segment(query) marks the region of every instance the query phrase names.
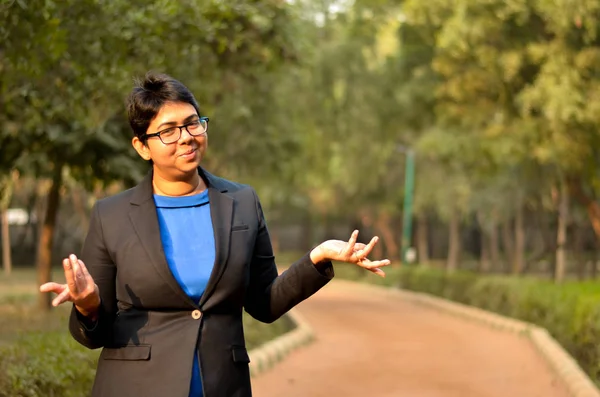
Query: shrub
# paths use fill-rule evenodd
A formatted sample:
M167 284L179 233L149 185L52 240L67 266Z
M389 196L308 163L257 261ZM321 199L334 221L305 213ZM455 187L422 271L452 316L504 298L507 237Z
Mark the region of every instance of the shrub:
M68 332L37 333L27 334L17 339L17 343L0 348L0 397L81 397L89 395L94 377L97 359L99 354L98 350L91 351L77 344Z
M292 330L295 328L295 324L289 316L283 316L277 320L270 324L262 323L254 319L244 312L243 317L244 335L247 349L251 350Z

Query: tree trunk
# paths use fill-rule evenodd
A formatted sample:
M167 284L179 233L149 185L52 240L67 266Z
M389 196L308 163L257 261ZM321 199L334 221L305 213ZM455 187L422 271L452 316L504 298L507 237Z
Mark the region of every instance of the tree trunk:
M8 175L2 178L2 182L0 185L0 218L2 245L2 262L4 270L7 275L10 275L12 271L12 257L10 235L10 229L8 221L8 214L7 212L12 198L13 186L18 177L17 171L13 171L10 176Z
M429 244L428 237L429 233L428 226L428 222L426 214L418 214L417 221L417 236L416 234L417 242L417 251L418 259L419 263L429 263Z
M380 242L375 245L370 255L374 258L384 258L384 244L382 244L380 239ZM385 236L382 236L378 227L377 225L376 227L371 234L367 235L364 231L361 239L359 233L359 241L366 243L375 235L379 235L385 242ZM376 226L378 222L376 221Z
M62 184L62 174L63 164L56 163L51 187L48 195L46 211L42 227L38 244L37 259L38 285L40 285L51 281L52 271L52 252L55 229L56 222L60 201L60 191ZM51 294L47 293L40 293L38 303L39 310L46 311L50 310L51 306Z
M480 242L481 246L479 266L479 271L482 273L489 273L491 265L490 264L489 243L490 243L487 235L484 230L480 230Z
M448 256L447 260L446 269L449 272L453 272L458 268L458 264L460 259L461 244L460 233L460 219L457 211L454 211L451 217L449 225L449 241Z
M479 228L480 248L480 258L478 270L481 272L489 272L490 268L490 251L489 247L490 243L485 228L485 218L481 210L476 213Z
M510 220L506 220L502 225L502 236L504 256L505 265L504 269L506 273L511 267L514 256L514 243L511 231L511 224Z
M599 243L597 239L595 246L595 248L590 271L591 278L595 280L597 278L598 274L598 263L600 260L600 241Z
M378 215L375 222L375 227L378 234L380 234L386 249L386 257L392 260L397 260L395 259L400 258L398 245L394 238L394 234L390 226L390 217L389 213L381 211ZM383 257L383 255L379 256L374 255L374 258Z
M573 242L570 256L572 261L576 262L577 276L579 280L586 280L586 263L585 259L582 254L583 250L584 240L583 242L584 234L582 228L578 225L574 225L576 226L573 230L572 237L573 235Z
M600 203L593 197L584 191L581 180L577 178L573 178L568 181L569 193L582 205L586 208L591 223L597 238L600 239Z
M557 243L554 278L555 282L559 283L564 280L566 264L566 256L565 247L567 239L568 208L568 193L565 182L561 186L558 217Z
M10 275L12 270L12 264L11 249L7 209L0 209L1 224L2 246L2 260L4 271L6 275Z
M499 262L499 243L498 226L495 220L490 228L489 241L489 246L490 266L492 270L496 270Z
M525 256L525 243L524 220L524 207L521 201L520 201L517 207L514 229L515 231L515 242L513 263L512 270L512 274L520 274L524 268Z

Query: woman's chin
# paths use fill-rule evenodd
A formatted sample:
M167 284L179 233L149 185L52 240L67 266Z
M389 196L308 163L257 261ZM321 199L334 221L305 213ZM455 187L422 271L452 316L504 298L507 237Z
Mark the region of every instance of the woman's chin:
M192 160L187 160L179 163L177 168L178 168L185 173L189 172L196 169L200 166L200 158L198 157Z

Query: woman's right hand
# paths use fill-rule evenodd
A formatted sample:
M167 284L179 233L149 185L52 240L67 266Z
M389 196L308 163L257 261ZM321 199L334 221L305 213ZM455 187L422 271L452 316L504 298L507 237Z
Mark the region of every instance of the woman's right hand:
M52 306L57 306L65 302L73 302L80 313L92 320L97 318L101 300L98 287L89 273L84 263L73 254L63 260L63 267L66 280L66 284L60 284L53 282L46 283L40 286L40 292L55 292L57 295L52 302Z

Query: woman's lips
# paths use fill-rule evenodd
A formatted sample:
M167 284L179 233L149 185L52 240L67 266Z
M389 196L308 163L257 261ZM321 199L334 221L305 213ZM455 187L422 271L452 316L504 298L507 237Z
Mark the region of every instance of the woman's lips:
M197 148L193 148L195 149L191 149L181 154L180 157L182 157L185 159L187 159L194 158L197 150Z

